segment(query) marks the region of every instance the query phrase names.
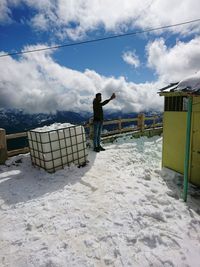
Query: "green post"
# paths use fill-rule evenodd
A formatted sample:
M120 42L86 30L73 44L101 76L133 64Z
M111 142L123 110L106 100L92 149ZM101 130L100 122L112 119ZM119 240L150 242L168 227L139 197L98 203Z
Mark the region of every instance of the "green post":
M188 182L189 165L190 155L190 148L191 124L192 106L192 97L189 97L188 102L187 122L186 135L186 142L185 153L184 170L184 187L183 198L186 203L187 200Z

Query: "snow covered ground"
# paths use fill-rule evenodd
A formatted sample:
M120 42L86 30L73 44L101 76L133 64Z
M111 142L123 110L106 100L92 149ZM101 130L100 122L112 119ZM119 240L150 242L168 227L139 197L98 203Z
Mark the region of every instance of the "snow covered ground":
M122 266L183 267L189 266L194 267L200 266L200 199L197 191L191 191L187 205L180 198L182 178L166 170L161 171L161 161L162 137L146 138L138 139L118 139L115 143L106 145L106 151L98 153L89 152L89 165L81 169L74 166L58 171L54 174L49 174L42 170L32 167L29 154L14 157L7 161L7 166L0 166L0 267L63 267Z

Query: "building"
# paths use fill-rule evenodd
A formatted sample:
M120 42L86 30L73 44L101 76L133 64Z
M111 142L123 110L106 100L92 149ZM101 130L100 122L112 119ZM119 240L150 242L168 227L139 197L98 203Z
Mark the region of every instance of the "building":
M164 97L164 105L163 128L163 147L162 166L169 168L183 174L187 173L189 181L194 184L200 186L200 73L198 73L193 76L189 77L178 83L173 83L159 90L159 95Z

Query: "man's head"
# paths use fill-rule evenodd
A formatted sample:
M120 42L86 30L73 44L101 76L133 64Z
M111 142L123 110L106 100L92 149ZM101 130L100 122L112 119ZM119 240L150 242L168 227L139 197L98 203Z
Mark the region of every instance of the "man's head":
M96 99L100 102L101 102L101 93L97 93L96 95Z

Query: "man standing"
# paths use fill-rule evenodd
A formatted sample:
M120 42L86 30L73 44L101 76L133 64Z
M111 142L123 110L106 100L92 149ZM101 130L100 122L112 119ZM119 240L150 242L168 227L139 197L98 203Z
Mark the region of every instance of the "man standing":
M101 134L103 122L103 110L102 106L106 105L107 104L113 99L116 97L114 93L112 95L110 98L102 102L101 93L97 93L95 98L93 101L93 109L94 115L93 119L94 127L94 141L93 139L94 145L94 151L98 152L106 150L100 145L101 138Z

